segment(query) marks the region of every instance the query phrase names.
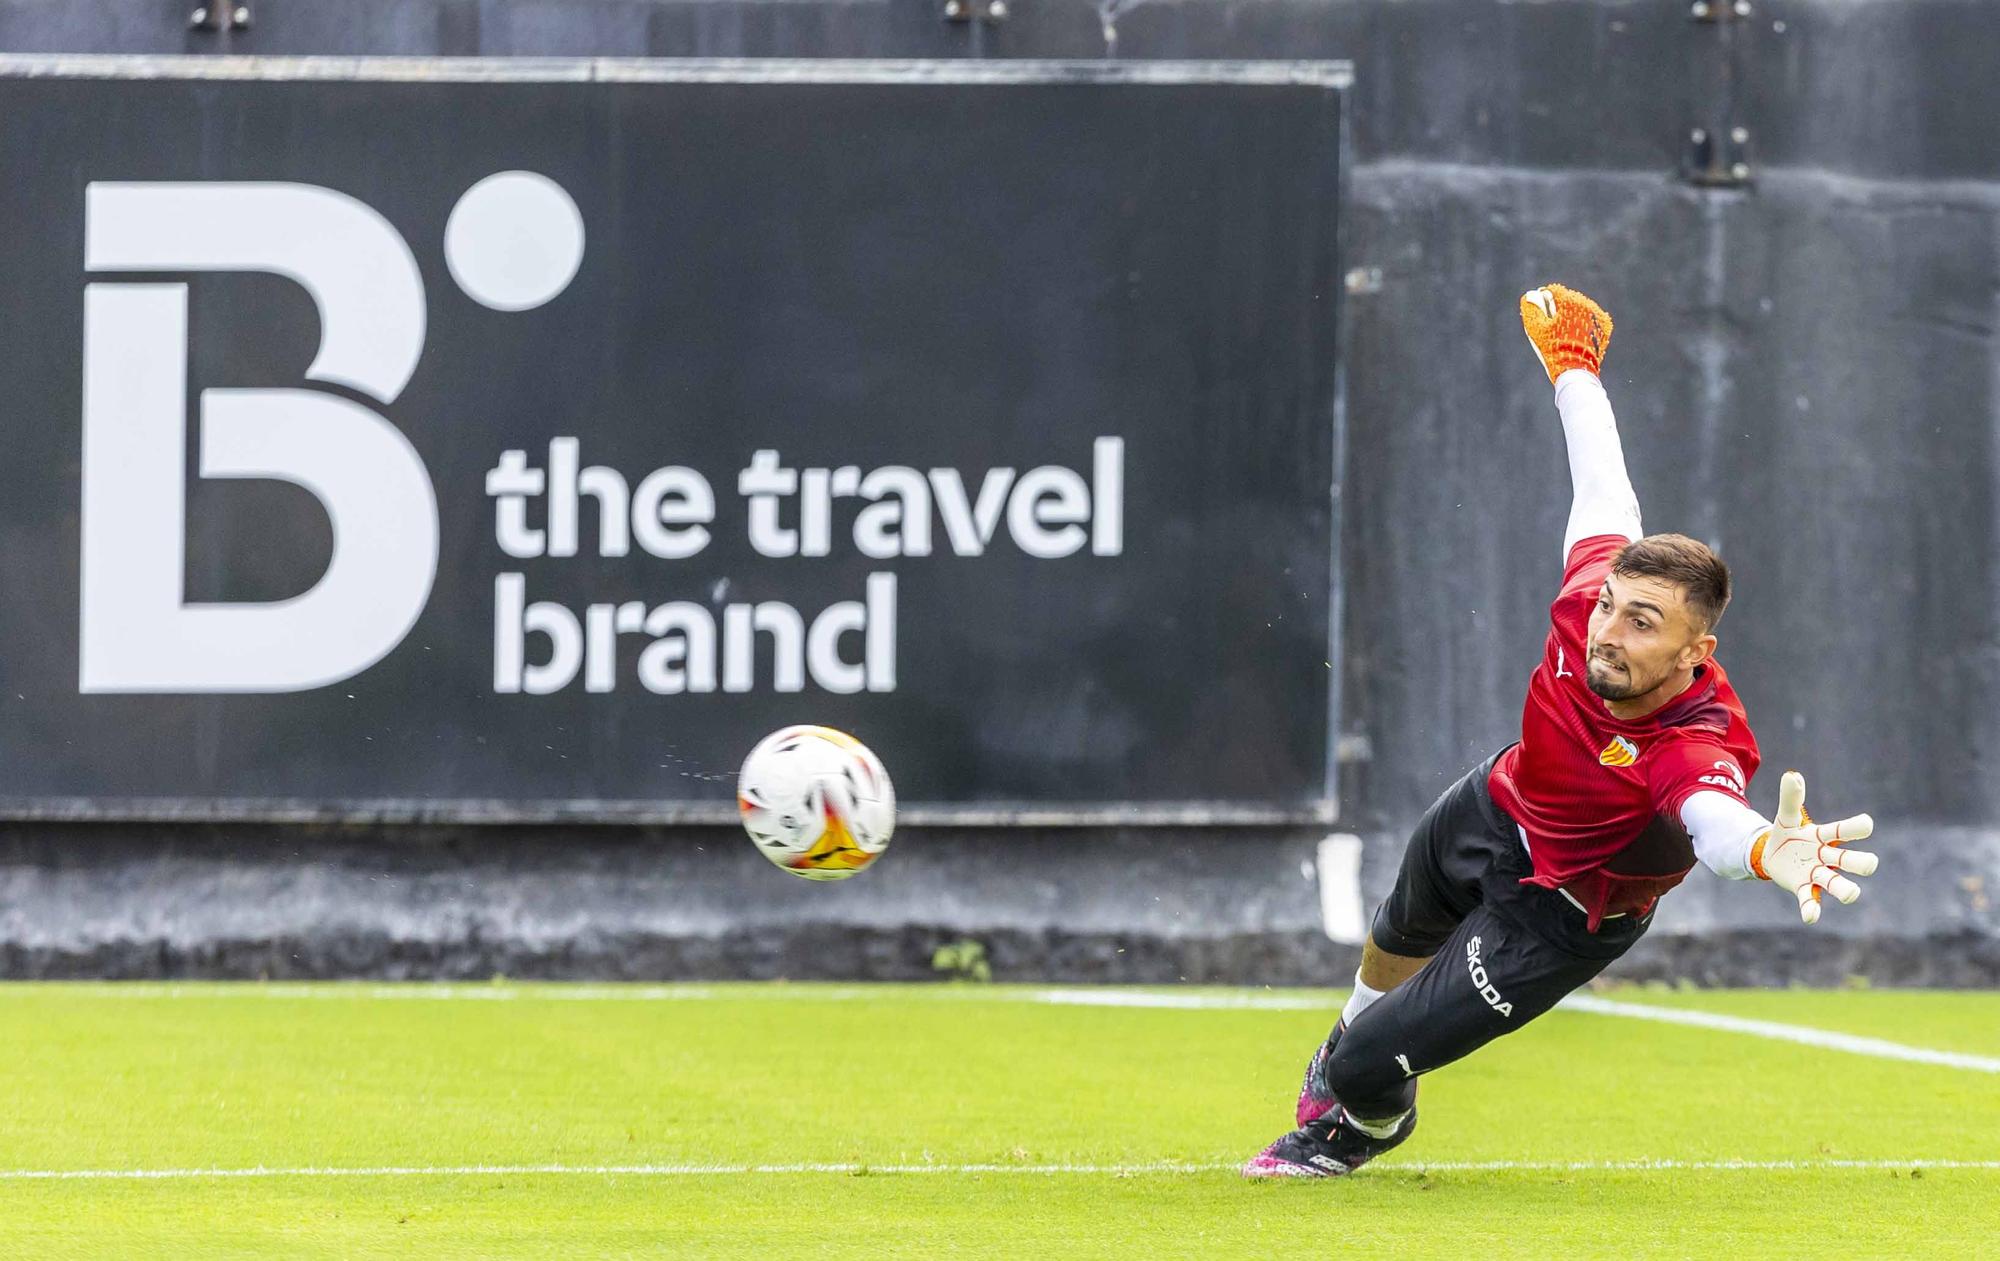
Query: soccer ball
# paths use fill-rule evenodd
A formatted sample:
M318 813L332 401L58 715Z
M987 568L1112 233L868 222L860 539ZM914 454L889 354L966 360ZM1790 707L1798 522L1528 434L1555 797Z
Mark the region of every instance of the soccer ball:
M766 858L795 875L812 880L843 880L871 864L888 846L894 828L895 794L888 774L875 754L854 737L827 727L803 725L784 728L760 741L746 758L739 775L738 802L745 829Z

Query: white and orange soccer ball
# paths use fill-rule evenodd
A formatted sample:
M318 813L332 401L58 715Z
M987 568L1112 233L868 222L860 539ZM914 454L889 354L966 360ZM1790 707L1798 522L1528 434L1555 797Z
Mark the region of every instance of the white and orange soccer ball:
M807 880L847 879L872 863L887 849L895 824L895 793L889 777L878 757L858 739L832 728L804 725L784 728L761 740L745 759L738 780L738 802L744 827L762 854L779 867Z

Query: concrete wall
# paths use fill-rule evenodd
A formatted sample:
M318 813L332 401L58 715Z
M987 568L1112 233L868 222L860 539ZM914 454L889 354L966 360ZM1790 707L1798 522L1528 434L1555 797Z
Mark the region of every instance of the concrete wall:
M202 34L157 0L0 0L0 51L673 55L1343 58L1356 62L1349 226L1346 700L1347 826L1369 840L1363 878L1372 897L1392 876L1402 828L1463 768L1512 737L1555 573L1567 490L1555 413L1511 316L1520 289L1556 277L1603 298L1620 327L1606 373L1649 524L1706 537L1735 565L1741 590L1720 635L1773 767L1799 766L1819 812L1874 811L1887 861L1861 903L1802 935L1783 896L1694 874L1627 970L1747 979L1745 946L1780 949L1792 976L1965 983L2000 981L2000 780L1986 764L2000 733L2000 160L2000 11L1985 0L1756 0L1749 18L1702 24L1674 0L1469 4L1461 0L1018 0L1004 22L948 23L923 0L356 0L338 5L252 0L247 30ZM620 974L921 974L935 939L988 938L1004 974L1334 980L1348 956L1319 939L1311 835L909 835L891 862L848 889L779 888L730 837L575 830L555 834L16 828L0 849L4 970L299 972L541 970ZM1748 186L1703 188L1682 178L1691 130L1747 129Z

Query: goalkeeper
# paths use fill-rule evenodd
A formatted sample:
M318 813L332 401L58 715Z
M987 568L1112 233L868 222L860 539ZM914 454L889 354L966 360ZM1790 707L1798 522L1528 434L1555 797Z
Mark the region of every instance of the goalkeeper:
M1526 332L1553 385L1566 440L1574 497L1564 542L1564 572L1542 658L1531 676L1519 741L1476 768L1434 802L1413 831L1393 891L1376 913L1350 1000L1329 1038L1308 1064L1292 1130L1247 1163L1246 1177L1320 1177L1346 1174L1407 1139L1415 1127L1418 1078L1529 1022L1595 976L1645 934L1658 900L1701 861L1725 878L1770 880L1795 897L1805 924L1817 922L1823 892L1846 904L1860 893L1850 878L1874 871L1876 856L1839 847L1871 834L1868 815L1815 827L1803 811L1804 781L1795 771L1783 776L1775 822L1750 808L1745 791L1760 759L1745 711L1714 653L1715 628L1730 597L1730 571L1705 544L1675 533L1644 536L1612 412L1598 374L1613 322L1590 298L1553 284L1524 295L1519 308Z

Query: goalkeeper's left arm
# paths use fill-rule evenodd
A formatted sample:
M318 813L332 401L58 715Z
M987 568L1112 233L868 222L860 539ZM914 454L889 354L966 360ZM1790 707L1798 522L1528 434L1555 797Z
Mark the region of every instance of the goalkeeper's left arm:
M1845 905L1857 900L1861 890L1848 876L1866 877L1877 869L1876 854L1842 848L1847 842L1865 839L1872 834L1872 818L1865 813L1830 824L1814 825L1804 811L1804 778L1795 770L1782 777L1777 818L1771 821L1727 794L1711 791L1696 792L1681 807L1682 822L1693 839L1697 856L1716 873L1732 879L1760 878L1775 883L1796 895L1802 920L1809 925L1819 921L1821 893L1829 893Z

